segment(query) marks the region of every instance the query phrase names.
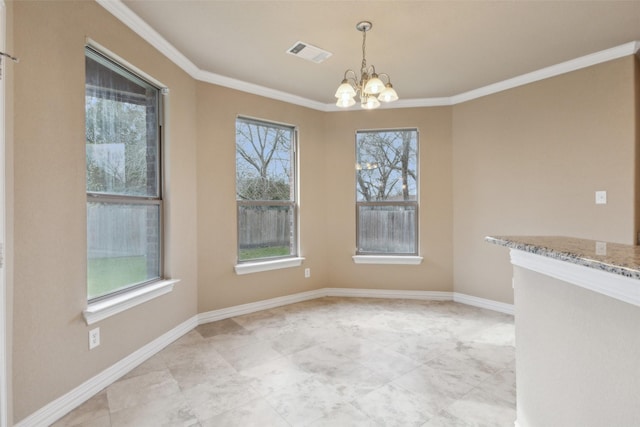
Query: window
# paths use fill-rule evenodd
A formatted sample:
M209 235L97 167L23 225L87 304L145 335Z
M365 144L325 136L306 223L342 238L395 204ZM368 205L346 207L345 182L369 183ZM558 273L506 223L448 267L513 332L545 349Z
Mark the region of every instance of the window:
M418 156L418 129L400 129L377 131L358 131L356 135L356 181L357 255L418 255Z
M238 262L274 259L297 256L296 163L295 159L296 131L294 127L239 117L236 121L236 183L238 246Z
M162 263L162 222L160 126L160 89L87 46L85 54L86 76L85 84L87 227L87 267L88 299L93 301L161 279Z

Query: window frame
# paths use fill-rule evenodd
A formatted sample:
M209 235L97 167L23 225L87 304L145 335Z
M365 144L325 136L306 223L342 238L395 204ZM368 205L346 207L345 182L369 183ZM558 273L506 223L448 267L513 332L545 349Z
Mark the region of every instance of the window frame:
M416 167L415 168L416 177L415 182L415 199L411 200L387 201L360 201L358 195L358 170L357 166L354 176L355 188L355 222L356 226L355 247L355 255L353 258L356 263L367 264L366 258L380 259L373 263L390 264L412 264L423 259L420 256L420 211L419 207L420 203L420 135L418 127L403 127L401 128L375 129L364 129L356 130L355 135L355 152L356 166L358 161L359 143L358 135L364 133L380 133L410 131L415 132L416 145L415 154ZM384 252L365 250L361 249L360 238L361 225L360 222L360 212L362 207L377 207L375 206L384 207L413 207L415 212L414 230L415 242L413 252Z
M165 265L164 258L165 254L164 201L164 125L166 102L165 97L168 93L168 89L163 85L148 75L91 40L87 40L85 47L85 56L97 62L104 61L124 74L127 79L131 76L142 81L157 90L157 99L156 112L157 120L155 126L157 135L155 145L155 196L126 194L92 191L86 190L86 205L93 203L115 206L119 205L126 206L136 205L157 207L158 219L155 225L158 231L158 250L157 261L158 265L157 276L138 282L129 284L107 293L93 297L89 297L88 280L87 284L87 294L88 308L84 313L86 321L90 324L90 317L102 319L172 290L174 284L179 281L165 279L164 271ZM89 253L87 248L87 263Z
M236 162L236 174L234 178L236 189L236 264L235 270L237 274L242 274L300 265L302 259L300 255L299 204L299 167L298 148L299 138L298 127L294 125L242 115L237 115L233 127L237 129L238 121L273 127L284 128L291 131L291 147L290 151L292 188L290 192L293 196L293 200L237 200L237 158ZM241 238L240 215L241 208L249 206L264 206L269 207L282 206L291 208L292 225L291 234L292 242L290 243L291 253L286 255L256 258L241 260L240 255L240 242ZM234 143L236 155L238 142L237 137ZM264 264L265 268L254 266ZM293 263L289 262L294 259Z

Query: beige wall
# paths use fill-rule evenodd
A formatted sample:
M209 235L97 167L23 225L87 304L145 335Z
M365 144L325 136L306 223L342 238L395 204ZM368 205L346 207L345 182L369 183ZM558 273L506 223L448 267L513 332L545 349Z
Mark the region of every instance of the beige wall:
M0 397L7 400L7 412L6 417L8 425L12 425L13 414L12 379L11 375L12 369L13 304L13 287L14 281L13 277L14 251L13 239L14 215L14 182L13 177L14 165L14 127L13 123L14 111L13 103L14 91L13 85L16 65L13 61L3 61L3 79L5 79L5 145L4 149L5 173L5 222L4 263L6 292L5 297L5 332L6 355L5 353L7 391L6 395ZM13 21L13 2L6 2L6 52L14 52Z
M198 261L199 288L198 307L201 312L322 288L327 285L326 221L327 209L326 203L325 162L324 116L321 112L237 91L199 82L197 111L198 123ZM237 255L235 184L235 119L239 115L273 121L297 126L299 131L300 197L300 216L301 254L305 259L303 266L238 276L234 271ZM311 278L304 279L304 268L311 268Z
M451 140L451 107L440 107L331 113L327 115L324 141L326 152L325 172L322 177L326 181L327 193L326 203L330 208L325 232L328 237L327 248L329 263L329 276L326 286L371 289L452 291L452 199L451 166L452 157ZM419 128L419 141L420 253L424 258L422 265L355 265L351 257L355 254L355 132L361 129L387 129L404 127Z
M199 311L202 312L325 287L372 288L378 289L452 291L452 250L451 237L452 215L451 174L451 108L429 108L328 114L200 82L198 86L198 225ZM298 125L300 142L300 194L301 253L306 259L301 267L239 276L233 270L236 261L235 154L235 118L240 115ZM417 127L420 132L420 231L421 253L425 258L421 266L387 266L355 265L351 258L355 253L355 130L360 129L400 128ZM304 279L303 268L311 268L311 279Z
M512 302L511 271L506 250L482 242L485 235L561 235L634 244L635 226L635 167L636 149L634 97L634 57L630 56L482 98L455 106L453 110L454 280L454 288L458 292L508 303ZM595 190L607 190L608 205L594 205Z
M23 2L13 3L15 52L19 52L20 63L15 66L15 156L14 160L15 260L13 334L13 386L14 420L18 421L177 325L196 314L196 230L194 221L196 200L195 82L94 2ZM84 49L86 36L91 38L170 87L170 110L171 122L167 153L170 203L167 208L169 232L169 273L182 280L171 293L99 323L102 344L92 352L88 350L88 328L81 315L86 306L86 220L84 118Z
M506 250L483 243L486 234L561 234L631 243L635 229L635 160L634 59L629 57L451 107L325 113L193 80L94 2L13 2L14 50L22 60L14 68L15 138L8 142L7 156L15 161L9 168L8 216L15 212L15 224L7 233L15 235L13 317L13 393L15 421L20 420L198 312L204 312L325 287L406 290L454 291L504 302L512 302L511 271ZM87 342L88 328L80 316L86 304L84 122L84 43L88 36L170 87L167 159L168 274L183 280L170 294L101 322L102 345L89 353ZM299 129L301 254L306 259L301 267L237 276L233 269L236 260L235 159L235 116L242 115L296 125ZM414 127L420 130L420 250L425 262L418 266L355 265L351 258L355 251L355 130ZM608 190L609 205L593 205L594 190ZM303 268L312 268L312 278L304 279Z

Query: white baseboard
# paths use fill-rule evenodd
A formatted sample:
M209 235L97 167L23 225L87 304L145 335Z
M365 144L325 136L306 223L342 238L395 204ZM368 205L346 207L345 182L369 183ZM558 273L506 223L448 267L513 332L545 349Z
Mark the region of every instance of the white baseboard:
M469 305L487 309L512 315L515 313L514 305L477 297L460 293L455 292L453 295L453 301Z
M408 299L436 300L449 301L453 300L453 292L388 290L345 288L323 288L317 290L299 293L231 307L222 309L205 312L198 315L198 324L203 324L277 307L318 298L330 296L345 297L377 298Z
M285 296L240 305L201 313L197 316L198 320L198 324L203 324L225 319L241 315L248 314L263 310L323 297L327 295L324 289L317 290L293 294Z
M46 405L15 425L15 427L35 427L50 425L141 364L170 344L199 325L281 306L328 296L345 297L435 300L439 301L452 301L509 314L514 314L513 305L454 292L438 291L364 289L348 288L323 288L317 290L299 293L207 312L196 315L131 354L69 392Z
M446 301L452 301L453 292L431 291L409 290L391 290L369 289L345 288L323 288L327 296L353 297L370 298L380 298L403 299L435 300Z
M131 354L69 392L46 405L26 418L17 423L14 427L38 427L52 424L108 386L144 362L164 348L193 329L197 326L197 316L194 316Z

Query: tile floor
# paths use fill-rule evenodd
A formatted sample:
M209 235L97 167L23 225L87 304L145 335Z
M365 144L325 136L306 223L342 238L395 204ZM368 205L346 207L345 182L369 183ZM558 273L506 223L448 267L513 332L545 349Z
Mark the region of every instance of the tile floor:
M451 302L350 298L321 298L202 325L184 336L57 422L53 426L154 426L261 426L426 426L513 426L515 418L514 326L512 316Z

